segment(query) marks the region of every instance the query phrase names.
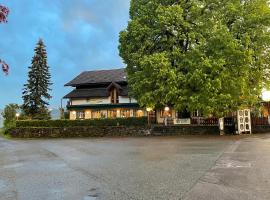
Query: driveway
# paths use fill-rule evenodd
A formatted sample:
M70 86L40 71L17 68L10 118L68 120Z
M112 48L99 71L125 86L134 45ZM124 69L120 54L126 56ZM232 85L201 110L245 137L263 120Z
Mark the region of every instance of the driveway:
M246 137L191 137L122 138L80 139L38 140L10 140L0 139L0 200L7 200L109 200L113 199L118 200L157 200L161 199L168 200L177 200L181 199L188 200L225 200L241 199L245 200L252 199L266 200L270 199L270 135L257 135Z

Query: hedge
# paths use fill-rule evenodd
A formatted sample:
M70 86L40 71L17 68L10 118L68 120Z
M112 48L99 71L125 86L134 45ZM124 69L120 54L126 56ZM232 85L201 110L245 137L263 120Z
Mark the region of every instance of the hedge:
M147 117L141 117L139 118L126 118L106 119L99 119L79 120L26 120L18 121L16 122L16 126L17 128L24 127L24 128L29 127L56 127L54 128L60 127L58 128L65 127L77 127L98 126L146 126L147 124Z

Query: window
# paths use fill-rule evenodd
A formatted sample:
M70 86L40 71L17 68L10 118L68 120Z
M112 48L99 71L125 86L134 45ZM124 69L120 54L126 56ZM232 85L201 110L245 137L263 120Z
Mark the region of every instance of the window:
M114 90L111 90L111 95L110 93L111 99L111 100L112 105L115 101L115 95Z
M172 115L171 110L167 111L163 110L160 110L160 118L171 117Z
M111 118L116 118L117 116L117 110L108 110L108 117Z
M85 112L83 111L77 111L76 114L76 119L85 119Z
M144 115L144 114L143 110L137 110L136 113L136 117L143 117Z
M130 117L134 117L134 110L132 108L130 111Z
M123 118L127 118L131 116L131 114L129 109L125 109L121 110L121 117Z
M100 114L101 116L101 118L107 118L107 110L101 110Z
M110 93L111 98L111 102L112 104L116 104L119 103L119 95L117 90L116 89L112 89Z
M99 110L96 110L92 111L92 117L93 119L100 118L101 118L101 112Z
M107 110L96 110L92 111L92 118L94 119L107 118L108 117L108 113Z

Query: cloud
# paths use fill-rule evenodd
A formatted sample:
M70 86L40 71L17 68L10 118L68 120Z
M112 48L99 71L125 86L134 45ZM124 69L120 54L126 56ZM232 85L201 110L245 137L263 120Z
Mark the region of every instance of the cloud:
M9 7L11 11L8 24L1 24L0 27L0 57L10 64L12 74L8 77L0 76L0 105L4 105L11 102L16 102L21 103L21 93L22 87L27 78L27 68L31 63L31 59L34 53L34 47L39 37L43 38L47 47L48 57L48 61L51 68L52 77L54 82L52 96L54 97L50 103L55 107L60 104L60 99L71 88L63 88L64 84L82 71L87 70L119 67L123 66L122 60L118 55L118 33L126 26L128 19L129 0L60 0L56 1L42 0L11 0L4 0L0 3Z

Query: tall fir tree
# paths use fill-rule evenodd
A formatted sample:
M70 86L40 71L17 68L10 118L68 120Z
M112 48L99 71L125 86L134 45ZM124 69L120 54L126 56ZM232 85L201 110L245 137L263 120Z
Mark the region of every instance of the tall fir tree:
M32 60L32 64L29 68L28 77L28 82L24 85L23 94L23 107L24 114L34 119L46 119L50 118L50 114L48 108L49 103L47 101L51 99L51 95L49 93L51 84L51 76L49 71L49 67L47 63L47 56L46 47L42 39L39 40L35 49L35 54Z

